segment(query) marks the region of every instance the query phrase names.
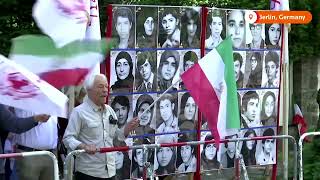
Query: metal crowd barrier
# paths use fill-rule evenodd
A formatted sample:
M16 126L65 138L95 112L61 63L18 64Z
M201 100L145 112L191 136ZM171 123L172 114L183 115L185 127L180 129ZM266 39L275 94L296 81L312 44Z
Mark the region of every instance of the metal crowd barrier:
M298 145L299 147L299 179L302 180L303 180L303 153L302 155L303 147L303 143L304 139L308 136L316 136L320 135L320 132L310 132L306 133L302 134L302 135L299 139Z
M196 141L184 142L174 143L154 144L150 144L130 146L116 147L104 147L97 150L97 152L102 153L112 152L117 151L126 151L136 149L143 149L144 153L143 152L143 156L145 167L143 175L143 180L147 179L147 172L148 174L148 178L153 179L153 176L152 171L148 171L147 166L148 168L148 164L147 159L145 156L145 152L147 149L151 149L163 147L169 147L189 145L193 145L208 144L215 143L214 139L208 141ZM236 149L240 141L262 140L267 139L291 139L294 145L294 175L293 180L297 180L297 145L296 141L292 136L286 135L279 135L275 136L265 136L261 137L245 138L229 139L221 140L220 143L235 142L236 142ZM67 156L64 163L64 174L65 180L72 180L73 166L71 166L71 161L74 155L78 155L85 152L84 150L77 150L70 152ZM238 167L236 167L236 180L240 179L240 170L241 158L238 157L240 156L235 156L239 158L237 163ZM245 173L245 179L248 179L246 172Z
M16 153L0 154L0 159L9 158L17 158L33 156L48 156L52 159L54 167L54 180L59 180L59 174L58 161L56 157L52 152L46 151L35 151L31 152L26 152Z

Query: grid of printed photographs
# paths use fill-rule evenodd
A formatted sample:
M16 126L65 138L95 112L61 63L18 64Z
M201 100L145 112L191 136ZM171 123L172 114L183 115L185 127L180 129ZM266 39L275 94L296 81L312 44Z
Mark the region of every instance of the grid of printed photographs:
M140 125L124 143L114 139L115 146L161 143L183 142L197 140L197 121L198 109L193 99L185 88L183 82L178 82L182 73L194 65L200 58L200 39L202 27L201 20L201 7L126 6L113 5L113 16L112 36L117 42L110 54L110 95L109 104L116 112L119 128L123 128L127 122L137 115L140 119ZM244 18L246 11L209 8L206 31L205 47L207 52L216 47L226 36L231 35L234 48L234 63L241 117L241 129L227 138L261 136L276 132L277 120L277 101L279 85L280 43L280 26L274 25L246 24ZM184 173L195 172L197 163L196 146L183 146L181 147L169 147L149 150L146 154L156 176L166 175L174 173ZM120 179L141 178L143 174L143 149L139 149L128 152L117 152L116 159L116 169ZM223 146L218 153L214 144L201 146L201 164L202 170L208 170L221 165L225 168L234 167L228 163L232 161L229 155L217 160L217 154L229 154L229 149L235 146L231 143ZM254 162L246 163L246 165L259 165L275 163L275 141L271 146L272 157L268 159L260 157L266 148L265 141L251 142L251 146L246 143L241 144L241 148L247 151L247 159L254 157ZM202 117L201 140L209 140L212 136L208 130L206 120ZM171 88L154 106L144 113L143 113L167 88ZM267 162L262 162L261 158Z

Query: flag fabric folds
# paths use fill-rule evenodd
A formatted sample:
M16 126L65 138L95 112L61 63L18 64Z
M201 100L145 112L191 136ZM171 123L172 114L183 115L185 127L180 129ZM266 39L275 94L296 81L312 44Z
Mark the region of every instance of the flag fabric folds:
M81 40L85 38L87 26L89 22L89 15L84 0L37 0L33 8L33 16L39 28L46 34L52 38L57 46L61 47L67 44L76 40Z
M68 98L62 93L52 86L46 82L42 80L36 75L26 69L22 66L7 58L1 55L0 56L0 100L1 104L3 104L33 112L41 113L51 115L62 117L66 118L67 108L66 110Z
M53 86L59 89L65 86L79 85L83 81L87 74L91 72L92 69L103 60L104 55L104 50L106 50L106 40L95 40L75 41L60 48L56 48L55 44L51 38L45 36L35 35L25 35L14 39L9 58L22 65L32 72L40 76L40 78L46 81Z
M219 46L212 50L191 68L181 75L182 80L201 111L207 119L209 127L215 139L218 148L220 139L225 137L227 129L240 129L240 118L237 95L236 83L234 73L232 43L230 37L221 42Z
M306 121L305 118L304 118L300 108L297 104L294 104L294 110L295 114L293 118L292 123L298 126L299 134L300 136L305 133L307 132L308 126ZM310 140L307 136L304 141L306 142L310 142Z

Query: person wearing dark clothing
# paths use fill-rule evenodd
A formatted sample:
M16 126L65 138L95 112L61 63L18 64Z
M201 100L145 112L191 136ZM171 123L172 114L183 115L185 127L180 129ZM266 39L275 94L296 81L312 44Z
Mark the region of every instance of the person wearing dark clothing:
M0 134L6 134L9 132L17 133L19 134L27 131L38 125L38 122L45 122L49 119L49 115L37 115L32 117L24 118L19 118L17 117L7 109L4 105L0 104ZM4 180L5 176L4 175L4 163L5 163L4 159L0 159L0 180ZM2 138L0 140L1 147L0 145L0 154L3 154L3 148L4 150L3 144L1 140Z

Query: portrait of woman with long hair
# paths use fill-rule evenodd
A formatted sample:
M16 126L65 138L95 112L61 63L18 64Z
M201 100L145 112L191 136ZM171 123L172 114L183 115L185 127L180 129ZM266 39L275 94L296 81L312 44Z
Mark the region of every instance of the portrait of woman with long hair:
M202 170L206 170L219 169L221 165L219 161L218 160L218 149L215 144L216 143L211 143L209 144L205 144L203 145L203 149L201 153L201 164ZM213 140L214 139L212 135L211 134L207 134L205 138L205 141Z
M185 48L200 48L200 39L201 25L199 11L194 8L186 8L181 18L181 22L182 26L181 31L181 38L182 46Z
M246 166L255 165L256 165L256 152L257 142L256 140L253 140L249 141L244 141L241 149L241 153ZM255 131L251 129L248 129L244 135L244 138L252 138L257 136Z
M276 97L274 93L270 91L267 91L263 96L262 102L261 117L261 123L265 126L272 126L276 125Z

